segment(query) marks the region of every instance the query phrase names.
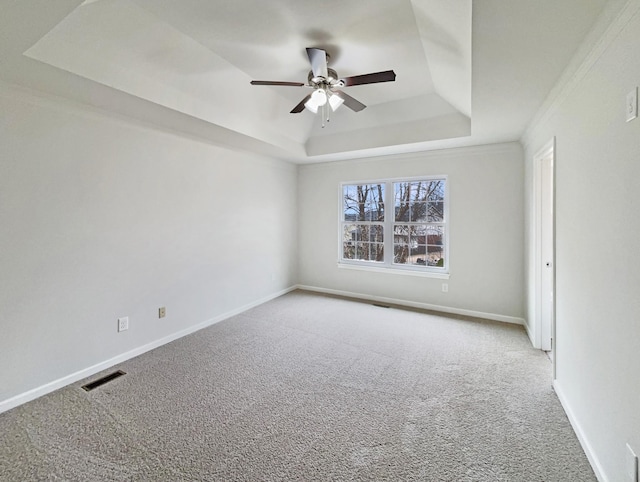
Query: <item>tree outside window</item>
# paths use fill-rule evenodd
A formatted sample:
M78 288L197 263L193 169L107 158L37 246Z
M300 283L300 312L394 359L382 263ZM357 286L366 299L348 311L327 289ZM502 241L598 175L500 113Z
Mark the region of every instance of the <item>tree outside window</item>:
M341 193L342 201L341 240L341 262L361 264L371 264L417 270L444 271L447 265L446 246L447 227L446 212L446 179L442 177L393 181L389 180L366 183L343 184ZM387 212L386 206L393 206L392 212Z

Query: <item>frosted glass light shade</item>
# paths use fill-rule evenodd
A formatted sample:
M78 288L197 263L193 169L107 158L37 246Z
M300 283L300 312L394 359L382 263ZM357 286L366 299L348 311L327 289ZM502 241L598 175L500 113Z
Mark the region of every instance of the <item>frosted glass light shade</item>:
M318 106L314 103L312 99L309 99L305 104L305 108L315 114L317 114L318 110Z
M327 95L325 91L321 89L316 89L313 93L310 100L312 100L318 107L321 106L325 105L327 102Z
M329 97L329 103L331 107L334 112L343 104L344 100L339 96L334 94Z
M317 113L319 108L327 103L327 93L322 89L317 89L312 93L310 98L305 104L305 108L314 113L315 114Z

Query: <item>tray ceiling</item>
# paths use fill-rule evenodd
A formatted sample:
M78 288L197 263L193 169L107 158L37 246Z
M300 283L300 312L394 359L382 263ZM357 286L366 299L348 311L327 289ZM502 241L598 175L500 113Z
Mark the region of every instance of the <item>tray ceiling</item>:
M311 162L517 139L528 121L535 112L604 5L605 0L576 0L524 2L497 0L392 0L302 2L293 0L245 0L234 2L202 0L98 0L49 2L30 0L15 2L5 19L11 41L2 52L5 63L13 59L18 70L7 80L56 92L56 82L46 83L46 75L56 76L52 69L119 93L132 105L112 108L147 120L235 146L301 162ZM306 111L296 115L288 113L308 92L307 88L250 86L250 79L305 82L309 68L305 47L324 48L331 56L329 64L341 77L392 69L397 73L396 82L348 87L346 91L369 107L358 114L343 107L334 113L324 129L318 116ZM11 22L12 16L34 16L26 32L19 32ZM26 78L40 70L45 76L43 81ZM90 102L94 96L79 93L77 99ZM46 10L53 14L48 22L42 18ZM105 99L94 103L110 109ZM27 6L42 6L42 12Z

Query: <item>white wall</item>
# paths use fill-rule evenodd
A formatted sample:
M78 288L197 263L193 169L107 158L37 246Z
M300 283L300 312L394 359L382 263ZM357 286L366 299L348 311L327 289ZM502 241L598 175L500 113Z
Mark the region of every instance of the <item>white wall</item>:
M631 0L597 42L592 42L593 49L562 89L558 88L555 103L530 129L525 138L526 152L529 268L527 279L527 299L532 300L534 285L532 259L533 242L532 159L537 150L556 135L556 322L557 372L556 389L601 480L626 481L625 443L629 442L636 452L640 453L640 119L625 124L625 101L627 93L640 84L640 0ZM533 306L527 310L531 318Z
M16 396L193 327L269 297L295 284L296 269L296 166L287 163L236 152L164 132L58 100L0 85L0 378L0 404ZM129 315L130 331L116 333L116 319ZM167 307L167 317L158 320L158 307Z
M519 143L446 150L400 156L308 165L299 167L299 284L325 290L354 293L370 297L387 298L414 304L424 304L460 312L469 311L512 321L522 321L524 309L523 294L523 154ZM441 174L447 175L450 195L450 280L445 280L338 268L338 222L340 182ZM443 282L448 282L449 292L444 294L440 288Z

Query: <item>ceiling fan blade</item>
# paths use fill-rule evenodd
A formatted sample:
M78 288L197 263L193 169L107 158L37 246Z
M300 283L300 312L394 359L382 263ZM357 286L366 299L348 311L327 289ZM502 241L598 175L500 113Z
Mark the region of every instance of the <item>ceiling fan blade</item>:
M326 78L328 77L327 64L327 59L326 52L323 50L315 48L307 48L306 50L311 66L314 77L321 77Z
M366 106L354 98L345 93L341 91L336 91L332 93L340 98L344 101L344 105L356 112L362 111Z
M270 81L252 80L250 85L258 85L281 86L293 86L300 87L305 85L305 84L297 82L292 82L274 81Z
M299 113L303 111L305 107L306 102L311 98L311 94L309 94L297 105L289 112L292 113Z
M343 78L339 80L345 87L350 86L384 82L395 81L396 75L393 70L385 71L349 77Z

